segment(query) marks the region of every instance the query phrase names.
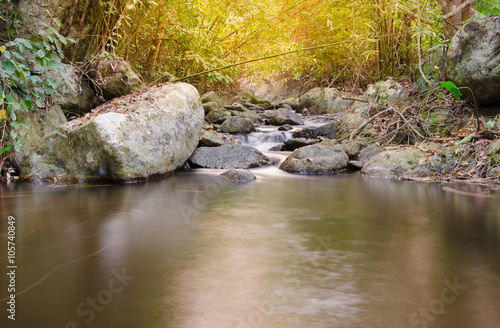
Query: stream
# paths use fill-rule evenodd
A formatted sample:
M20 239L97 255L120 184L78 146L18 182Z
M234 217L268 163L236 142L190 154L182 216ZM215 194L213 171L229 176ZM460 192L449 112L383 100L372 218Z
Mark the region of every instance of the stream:
M370 178L354 173L317 176L302 176L285 173L274 166L251 170L258 178L251 184L235 185L218 176L223 170L199 169L179 172L168 178L136 184L105 185L79 184L50 188L48 184L30 184L0 185L0 266L2 270L0 281L0 327L61 328L87 327L92 328L238 328L425 327L496 328L500 323L500 192L471 185L443 185ZM6 309L8 294L7 219L10 215L16 218L16 321L9 320ZM290 132L280 132L274 127L262 127L261 131L242 138L242 142L264 151L290 137ZM284 160L286 152L265 152L269 156Z

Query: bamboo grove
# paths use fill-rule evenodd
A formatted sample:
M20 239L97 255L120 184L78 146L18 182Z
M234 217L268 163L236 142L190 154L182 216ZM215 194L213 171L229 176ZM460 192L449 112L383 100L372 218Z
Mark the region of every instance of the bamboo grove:
M439 57L443 52L447 37L443 32L446 23L443 19L441 7L436 0L379 0L373 1L355 0L276 0L244 1L240 0L97 0L99 4L92 9L92 20L96 23L91 32L92 40L86 56L111 55L121 57L133 63L149 82L164 76L175 79L235 63L282 53L292 53L285 56L276 56L271 60L257 61L225 70L215 70L190 82L218 83L230 81L236 77L246 76L274 76L285 73L294 78L313 78L318 82L357 85L362 85L384 77L406 75L415 77L435 74L432 69L424 66L422 54L434 53ZM334 47L324 47L310 52L293 52L298 50L338 42L353 40Z

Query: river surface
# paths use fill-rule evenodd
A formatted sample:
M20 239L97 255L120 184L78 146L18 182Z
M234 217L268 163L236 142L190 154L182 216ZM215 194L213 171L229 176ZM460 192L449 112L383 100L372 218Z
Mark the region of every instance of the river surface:
M80 327L99 328L239 328L424 327L495 328L500 326L500 193L469 186L431 184L367 178L356 173L325 176L301 176L288 174L273 167L253 170L258 180L247 185L234 185L216 175L222 171L201 169L177 173L169 178L145 183L118 185L74 185L51 188L47 185L17 184L13 186L0 185L0 207L1 327L58 328ZM16 321L7 320L7 217L16 217Z

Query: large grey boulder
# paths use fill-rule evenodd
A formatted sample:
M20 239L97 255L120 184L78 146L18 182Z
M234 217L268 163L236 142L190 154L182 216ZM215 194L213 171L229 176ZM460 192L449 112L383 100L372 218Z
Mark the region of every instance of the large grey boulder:
M41 177L45 178L126 181L140 180L167 175L180 168L191 155L197 146L203 121L203 110L197 90L189 84L180 83L153 87L142 94L122 98L115 102L105 104L99 108L104 112L108 109L113 109L113 112L107 112L91 118L87 117L72 121L59 127L52 133L47 136L31 151L26 156L25 163L21 171L21 177L31 180Z
M493 16L485 18L465 24L456 34L453 38L447 52L446 59L446 75L449 80L454 82L459 87L468 87L473 90L476 98L482 104L500 104L500 16ZM462 93L467 94L465 90Z
M201 147L197 149L189 159L190 164L194 167L221 169L244 168L242 169L266 166L272 164L272 160L253 147L241 145L225 145L218 147Z
M310 90L307 93L300 97L299 103L297 109L298 112L301 112L306 109L313 114L318 114L333 113L342 112L346 110L353 104L352 100L343 99L341 92L334 88L323 88L319 87Z
M229 133L249 133L255 131L255 127L251 119L233 116L228 118L222 123L219 130L222 132Z
M280 169L290 173L305 174L328 174L347 169L348 164L348 156L341 147L337 146L332 147L321 145L312 145L297 149L281 164Z
M114 60L104 59L100 59L97 63L92 71L89 72L89 76L93 78L101 90L104 98L108 100L141 91L145 88L145 84L140 76L131 66L128 62L118 59Z

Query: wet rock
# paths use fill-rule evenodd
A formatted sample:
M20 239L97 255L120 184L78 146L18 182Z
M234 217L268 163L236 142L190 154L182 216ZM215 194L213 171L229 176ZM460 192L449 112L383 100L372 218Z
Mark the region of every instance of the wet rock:
M201 139L199 141L198 147L217 147L225 144L224 140L221 137L218 133L212 131L208 131L204 130L202 133Z
M268 117L272 125L277 125L279 126L287 124L292 125L303 125L304 123L300 115L289 110L285 109L279 109L275 111L271 111Z
M289 131L293 129L293 127L292 126L288 124L285 124L281 126L277 129L280 131Z
M21 171L21 177L30 180L40 176L50 179L54 177L68 179L127 181L142 180L167 175L180 168L197 147L203 120L203 110L197 90L191 84L179 83L152 87L142 94L122 98L117 106L120 112L109 112L92 117L88 121L74 120L57 128L54 132L48 135L31 151L26 155L26 159Z
M323 136L330 139L334 139L336 134L337 128L337 122L331 122L319 127L307 127L303 129L294 132L293 135L294 138L316 138L319 136Z
M251 119L232 116L232 117L227 118L221 125L219 129L221 132L232 133L232 134L237 133L249 133L255 131L255 127Z
M341 147L335 146L331 147L319 145L313 145L300 148L295 151L281 164L280 169L290 173L305 174L325 174L332 173L346 169L348 164L348 157Z
M252 168L272 165L272 160L253 147L241 145L224 145L219 147L200 147L194 152L189 161L193 167L220 169L243 168Z
M454 82L459 87L468 87L473 90L476 98L480 104L500 104L500 73L499 69L500 65L500 36L500 16L496 15L465 24L454 36L449 46L446 57L446 75L449 80ZM472 95L463 89L462 93L472 99Z
M282 144L278 145L277 145L270 148L269 151L284 151L285 149L284 150L284 145Z
M292 151L299 148L315 144L319 142L319 140L312 139L298 138L292 138L294 139L289 139L284 142L284 150Z
M213 109L210 113L205 116L205 119L208 123L213 124L213 123L218 124L222 124L225 120L231 116L232 115L228 112L222 109Z
M414 148L390 150L381 152L376 155L365 164L361 171L362 174L368 175L373 177L396 178L409 178L429 176L431 172L423 160L429 156L420 149Z
M353 104L353 100L346 100L342 98L342 93L334 88L314 88L306 93L301 97L297 108L297 112L301 112L307 109L310 113L315 114L335 113L342 112L346 110Z
M220 175L234 182L239 183L248 183L253 181L257 178L256 177L251 171L243 169L231 169L227 171Z
M102 92L104 98L108 100L144 90L145 85L140 76L131 66L127 61L117 59L115 60L106 59L102 59L97 62L95 69L89 72L89 75L99 87Z
M349 161L348 163L348 167L353 170L361 170L363 168L364 164L363 162L359 161Z

